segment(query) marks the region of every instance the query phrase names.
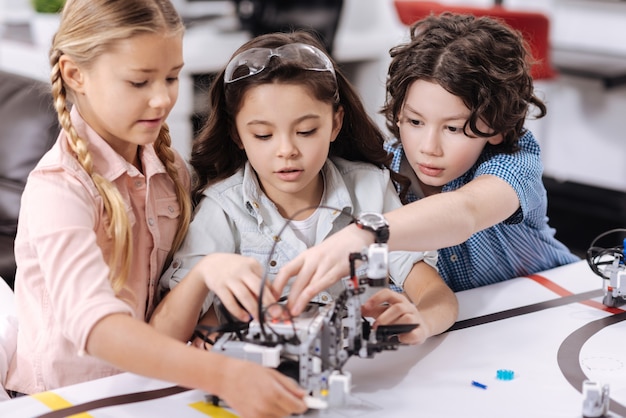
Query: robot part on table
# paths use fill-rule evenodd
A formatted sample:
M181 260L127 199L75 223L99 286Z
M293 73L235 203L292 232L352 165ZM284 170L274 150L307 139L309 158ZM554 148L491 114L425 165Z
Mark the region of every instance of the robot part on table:
M610 230L597 236L593 241L588 249L586 258L589 265L593 272L604 279L603 287L605 292L603 300L604 305L610 307L616 307L626 303L626 238L620 238L621 245L602 247L598 245L598 241L611 235L626 235L626 229L619 228Z
M375 234L375 242L362 252L349 254L350 278L345 280L345 290L331 303L323 305L311 302L302 314L297 317L271 317L267 309L259 313L258 319L247 323L233 322L221 329L212 349L226 355L252 361L268 367L272 367L293 378L309 392L306 399L308 407L318 409L346 406L351 387L351 375L341 369L352 355L370 359L377 352L396 349L400 344L395 336L415 329L419 324L379 326L374 333L369 321L361 316L361 295L370 287L382 287L388 285L388 256L387 241L389 237L389 227L383 216L375 213L363 213L355 220L358 226ZM356 271L355 260L361 260L365 267ZM209 394L209 400L215 403L220 401Z
M606 384L603 385L595 381L585 380L583 383L582 389L583 401L582 414L584 418L593 418L604 417L608 413L610 397L609 396L609 386Z

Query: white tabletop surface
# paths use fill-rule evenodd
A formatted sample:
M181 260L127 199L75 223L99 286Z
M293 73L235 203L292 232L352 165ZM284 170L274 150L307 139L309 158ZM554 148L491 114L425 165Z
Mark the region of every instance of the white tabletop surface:
M526 277L457 293L461 307L459 319L452 330L429 340L421 346L402 346L399 350L380 353L369 359L351 358L345 367L352 375L352 391L347 407L308 413L307 417L530 417L573 418L582 416L581 382L586 378L610 385L610 417L626 416L626 316L620 308L610 312L601 304L602 280L591 272L585 261L581 262L544 272L531 278ZM113 403L112 396L139 393L158 395L154 390L172 388L172 384L125 373L120 375L48 392L42 398L26 397L0 403L0 417L37 417L50 412L65 402L67 406L102 401ZM93 409L79 416L96 418L115 417L235 417L231 410L209 407L202 392L193 390L149 400ZM498 380L495 373L500 369L513 370L514 378L509 381ZM486 385L486 390L471 385L472 380Z

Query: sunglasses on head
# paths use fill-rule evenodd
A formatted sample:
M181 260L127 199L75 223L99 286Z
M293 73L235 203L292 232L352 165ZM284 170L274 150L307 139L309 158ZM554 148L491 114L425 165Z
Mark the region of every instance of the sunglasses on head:
M233 57L226 67L224 75L224 83L228 84L257 74L263 71L267 66L274 56L284 63L292 64L305 70L316 71L329 71L335 78L335 71L332 63L326 54L319 49L311 45L301 43L285 44L277 48L252 48Z

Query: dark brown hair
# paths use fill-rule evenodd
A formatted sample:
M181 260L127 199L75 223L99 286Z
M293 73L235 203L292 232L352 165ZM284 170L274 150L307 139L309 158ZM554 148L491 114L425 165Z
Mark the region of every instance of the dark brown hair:
M546 115L546 105L535 95L530 69L533 59L521 34L504 23L493 18L454 14L446 12L438 16L432 15L416 22L410 29L410 41L390 49L392 60L388 72L386 101L381 112L386 116L388 130L399 139L398 117L406 98L407 91L413 82L420 79L438 84L452 94L462 99L470 111L470 116L464 127L466 133L486 137L501 133L504 142L495 146L499 152L512 153L517 150L518 139L524 134L524 123L531 105L537 109L536 119ZM476 125L481 118L493 132L481 132Z
M239 148L240 141L235 124L235 117L241 106L244 95L251 87L276 82L302 85L307 87L318 100L333 104L335 111L340 107L344 110L343 125L335 141L331 143L329 154L350 160L368 162L380 167L389 168L391 157L383 148L385 136L366 112L360 99L354 88L333 62L336 78L329 71L309 71L292 63L281 63L280 59L272 59L266 68L257 74L227 84L223 82L224 70L217 74L210 88L209 97L209 118L194 142L190 162L195 172L193 191L193 200L197 205L205 188L214 183L232 175L246 163L247 157L244 150ZM286 44L301 43L312 45L325 52L324 48L317 38L305 31L296 31L289 33L276 33L261 35L251 40L238 49L233 56L252 48L276 48ZM392 172L392 178L403 185L409 183L404 177Z

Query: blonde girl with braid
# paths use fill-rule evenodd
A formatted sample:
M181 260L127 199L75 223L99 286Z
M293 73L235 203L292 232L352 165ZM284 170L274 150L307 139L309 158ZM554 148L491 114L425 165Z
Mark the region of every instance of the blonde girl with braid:
M17 349L9 368L5 389L13 396L32 394L128 371L216 394L243 417L278 417L305 411L304 392L293 380L270 368L194 348L160 333L146 323L154 310L158 278L186 233L190 220L190 176L182 157L172 148L166 119L177 99L179 73L183 66L182 41L184 26L169 0L70 0L63 11L59 29L53 39L50 54L52 95L62 129L56 143L30 174L23 196L15 247L17 265L15 292L19 325ZM189 276L201 276L212 268L208 259L189 272Z

